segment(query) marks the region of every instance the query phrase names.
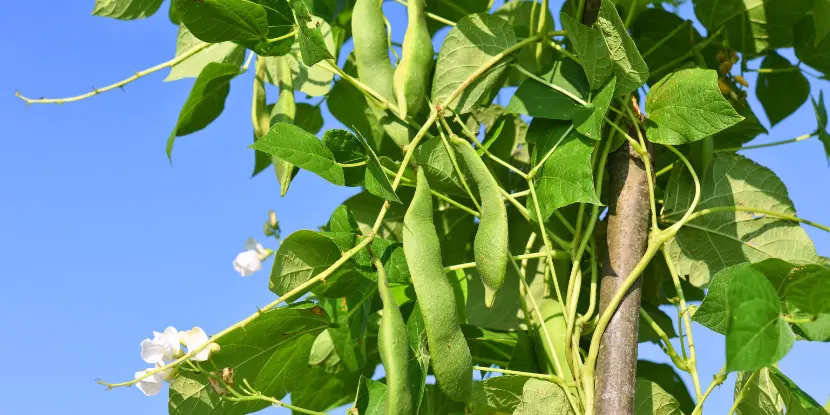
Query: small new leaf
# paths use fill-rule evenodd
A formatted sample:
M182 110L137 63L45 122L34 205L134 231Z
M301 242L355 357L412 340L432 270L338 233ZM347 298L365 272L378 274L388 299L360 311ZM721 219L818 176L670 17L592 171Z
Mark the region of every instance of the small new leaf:
M310 13L303 0L291 0L291 6L293 10L296 22L299 28L299 33L300 49L303 62L306 66L310 67L321 61L334 58L328 49L321 30L319 22L315 22Z

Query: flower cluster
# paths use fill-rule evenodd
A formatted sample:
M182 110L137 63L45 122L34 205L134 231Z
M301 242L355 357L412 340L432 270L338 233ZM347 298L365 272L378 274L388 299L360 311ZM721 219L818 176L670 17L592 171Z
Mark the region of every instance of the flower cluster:
M158 368L163 367L166 363L184 356L183 345L189 350L194 350L208 343L209 339L204 330L198 327L185 331L178 331L170 325L161 333L153 331L153 339L144 339L141 343L141 356L144 361L156 366L135 373L137 379ZM175 375L173 368L169 368L137 381L136 385L145 395L150 396L157 394L161 389L164 381L170 381ZM213 343L189 358L194 361L206 361L212 353L218 351L219 346Z

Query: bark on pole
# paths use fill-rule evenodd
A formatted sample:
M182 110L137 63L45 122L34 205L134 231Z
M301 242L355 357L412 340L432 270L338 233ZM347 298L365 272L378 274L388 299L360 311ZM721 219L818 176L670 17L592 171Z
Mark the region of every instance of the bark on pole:
M600 315L606 308L610 300L621 287L623 282L645 253L648 235L650 209L649 205L647 177L643 163L638 154L626 143L613 154L609 161L609 207L607 231L607 251L604 259L600 291ZM628 291L601 338L596 370L595 415L633 415L638 344L639 313L641 292L639 279Z
M603 265L600 289L599 314L603 313L611 299L621 287L625 279L645 253L647 244L650 212L647 176L643 162L627 142L610 156L608 168L609 178L609 208L607 228L607 247ZM639 314L641 291L639 279L628 291L601 338L596 370L595 401L595 415L633 415L638 347ZM601 0L586 0L582 23L593 25L601 5Z

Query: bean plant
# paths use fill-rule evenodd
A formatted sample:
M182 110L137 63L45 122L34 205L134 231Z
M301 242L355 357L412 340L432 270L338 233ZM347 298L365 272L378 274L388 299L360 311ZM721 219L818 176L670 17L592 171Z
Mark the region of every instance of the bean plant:
M394 0L407 6L407 27L391 27L380 0L172 0L168 18L179 27L175 58L116 83L76 97L31 99L17 93L28 104L69 103L101 94L170 67L169 80L196 78L165 146L170 158L177 139L208 127L223 111L231 82L253 70L251 155L254 175L274 175L281 195L291 191L295 174L315 174L336 186L358 187L362 190L335 209L326 225L281 237L276 216L271 212L264 233L280 246L274 252L253 241L233 265L246 276L273 255L269 286L274 301L209 337L199 328L181 333L172 327L142 342L142 357L153 366L123 380L98 381L108 388L136 386L150 396L168 382L170 414L248 414L273 405L310 415L346 405L353 414L700 414L708 395L734 372L737 379L731 414L826 414L825 410L776 366L797 341L830 342L830 260L819 255L803 227L830 228L797 216L784 183L770 170L737 151L818 138L830 157L827 112L821 91L812 91L805 75L826 78L830 70L830 0L693 0L694 22L676 14L677 5L646 0L509 1L497 6L490 0ZM773 127L809 100L817 118L796 138L759 145L746 144L768 130L755 114L762 109ZM699 377L692 322L724 336L723 369L712 379ZM96 0L93 14L123 20L148 18L159 10L163 0ZM637 362L637 345L645 340L659 344L673 365ZM322 104L343 126L320 134ZM504 107L493 101L504 90L513 95ZM746 98L753 90L763 108L752 108ZM793 47L797 63L777 52ZM390 41L391 32L404 33L402 45ZM758 72L754 88L742 75ZM692 383L686 386L676 373L685 371ZM665 310L676 308L676 327ZM305 94L317 105L296 102Z

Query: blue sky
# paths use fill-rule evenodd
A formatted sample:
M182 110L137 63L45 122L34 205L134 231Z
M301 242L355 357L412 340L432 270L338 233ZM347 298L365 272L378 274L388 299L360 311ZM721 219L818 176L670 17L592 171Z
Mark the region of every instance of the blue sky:
M230 264L249 236L259 236L269 208L277 211L285 235L299 229L316 229L354 189L336 188L311 173L300 172L286 197L280 199L277 184L271 173L249 180L252 167L250 112L251 72L234 81L224 114L204 131L178 139L171 167L163 148L193 81L163 82L166 70L125 87L75 104L28 107L12 95L16 88L31 97L75 95L109 84L174 56L176 29L162 13L143 21L124 22L91 16L93 0L66 2L9 2L0 17L0 43L7 64L0 66L0 135L4 144L0 157L0 256L4 263L4 289L0 291L0 320L4 334L0 343L0 356L4 356L0 412L12 414L164 414L167 402L164 394L149 398L130 387L106 392L95 380L125 381L146 365L139 357L139 341L170 324L184 330L198 324L211 334L237 321L274 298L267 288L267 271L242 280ZM827 222L829 168L819 141L813 139L793 145L746 152L748 156L775 171L787 185L801 217ZM830 390L828 346L799 341L780 368L823 404ZM723 337L697 325L694 335L701 353L700 372L704 387L725 361ZM756 143L795 137L816 128L809 103ZM706 401L708 413L725 414L731 403L734 375ZM830 235L808 228L820 254L830 257ZM387 5L398 41L404 24L401 5ZM656 346L641 345L641 357L658 361L668 361ZM325 129L339 126L327 112ZM815 92L828 85L811 78ZM757 102L752 102L758 114L763 115Z

